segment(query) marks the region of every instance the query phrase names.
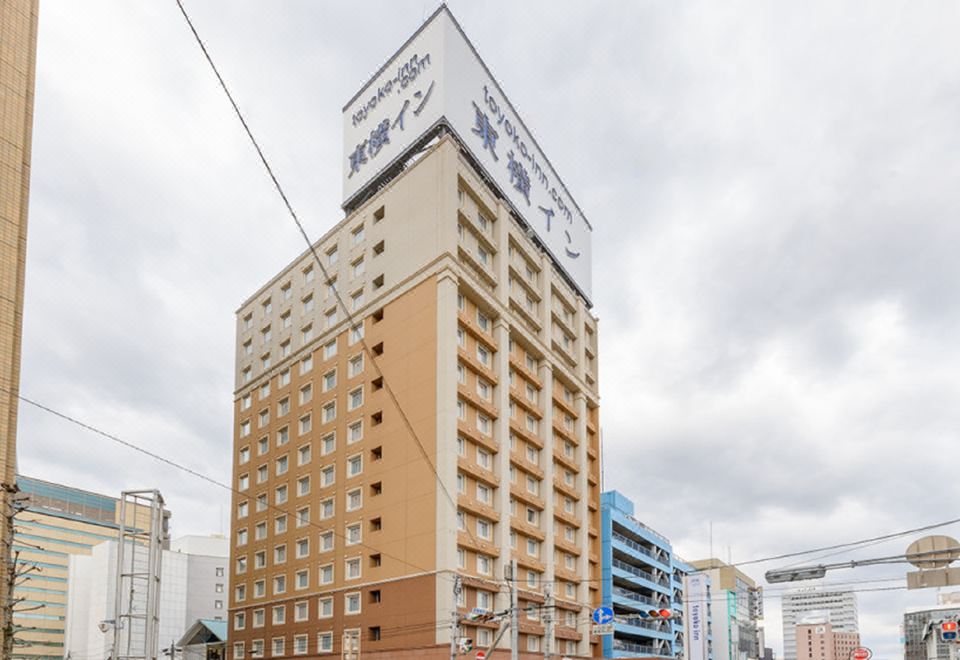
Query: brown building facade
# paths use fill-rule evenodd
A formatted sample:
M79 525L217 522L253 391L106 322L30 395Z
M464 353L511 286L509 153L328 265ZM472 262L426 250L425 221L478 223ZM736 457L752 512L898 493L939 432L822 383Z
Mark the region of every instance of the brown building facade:
M796 625L796 644L798 660L849 660L853 651L860 645L860 637L858 632L846 632L835 630L830 623L810 623Z
M247 301L238 312L236 417L234 446L233 559L229 652L231 658L340 655L345 634L358 637L364 658L448 657L453 611L463 618L474 608L497 613L510 607L505 570L514 558L518 569L521 657L541 657L546 643L558 655L590 657L600 648L589 635L589 607L599 602L599 456L597 370L597 323L585 303L477 173L454 137L440 137L419 159L314 244L327 274L307 251ZM498 624L463 621L458 635L486 647ZM462 589L455 595L454 576L462 578Z

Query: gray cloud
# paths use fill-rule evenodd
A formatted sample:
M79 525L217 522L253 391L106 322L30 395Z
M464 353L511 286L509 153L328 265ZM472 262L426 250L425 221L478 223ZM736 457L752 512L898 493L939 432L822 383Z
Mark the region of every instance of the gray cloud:
M949 461L958 429L957 266L960 74L954 41L960 15L956 6L877 3L860 12L831 2L802 5L462 3L452 7L595 226L595 308L601 319L601 374L607 487L619 488L638 501L638 513L691 558L708 552L707 528L713 520L718 554L744 559L881 533L953 516L948 504L959 497ZM44 4L42 8L22 392L222 480L229 478L234 308L303 248L174 7L103 2ZM314 237L340 219L340 107L434 6L411 1L368 4L293 2L268 9L257 3L188 3L197 24ZM23 472L107 492L157 484L169 497L177 532L215 532L229 513L226 493L24 406L19 436ZM881 659L899 656L897 624L902 606L932 601L930 594L861 593L863 637ZM777 589L768 601L768 641L779 643ZM847 575L846 579L889 577L900 569ZM899 541L860 552L897 552ZM758 578L770 565L748 568Z

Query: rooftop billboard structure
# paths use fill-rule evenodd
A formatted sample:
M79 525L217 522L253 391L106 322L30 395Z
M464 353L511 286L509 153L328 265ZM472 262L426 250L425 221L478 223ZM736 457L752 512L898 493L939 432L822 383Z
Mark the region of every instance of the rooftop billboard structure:
M591 296L591 248L592 228L520 117L445 5L440 7L351 100L343 109L344 144L343 205L346 210L358 204L368 190L399 167L441 128L452 132L517 215L529 227L563 273L589 303Z

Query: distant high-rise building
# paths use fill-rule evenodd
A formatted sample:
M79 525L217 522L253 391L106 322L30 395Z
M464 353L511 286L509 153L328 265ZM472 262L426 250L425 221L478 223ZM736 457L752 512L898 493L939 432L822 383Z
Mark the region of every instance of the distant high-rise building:
M812 613L816 616L826 615L835 632L859 633L856 595L851 591L833 591L815 587L792 590L782 596L782 613L784 660L797 660L796 647L796 626L803 622L804 616Z
M714 660L758 660L762 654L760 621L763 617L762 589L748 576L737 568L713 558L689 562L697 571L709 577L711 587L710 608L711 612L712 654Z
M498 623L485 616L511 608L506 571L516 561L520 623L517 641L523 656L592 657L600 640L590 638L589 609L600 601L599 430L597 320L590 311L590 226L445 6L440 8L347 106L344 113L344 218L249 298L237 311L232 584L228 653L232 660L288 653L312 656L359 648L363 658L450 658L451 618L461 621L457 635L480 649L492 643Z
M4 0L0 5L0 116L0 223L3 239L0 243L0 499L0 509L9 506L7 499L16 479L16 440L25 264L35 80L38 0ZM10 541L5 525L0 524L0 574L6 575ZM5 608L0 608L0 649L6 627L4 617ZM7 603L6 581L0 579L0 603Z
M14 624L17 629L16 640L28 643L15 649L15 657L39 660L54 656L62 658L64 651L64 630L68 584L68 562L72 555L90 555L95 545L117 538L120 520L119 502L116 498L20 475L16 481L27 508L16 516L13 549L20 571L28 571L14 591L14 598L24 599L16 607ZM128 523L144 526L149 519L149 510L137 510Z
M795 634L797 660L850 660L852 652L860 645L860 636L858 632L848 632L836 630L832 624L827 621L828 616L819 621L796 625Z
M226 621L228 588L229 540L222 536L208 537L190 536L172 541L169 550L163 550L161 559L158 646L154 653L175 644L199 620ZM112 631L102 632L99 627L100 622L115 620L115 594L118 542L113 540L95 546L89 556L74 555L69 558L69 592L67 602L67 626L63 654L72 658L105 658L111 653ZM135 570L146 570L146 553L142 552L134 565Z
M936 657L930 657L931 645L924 639L925 633L929 624L947 620L960 620L960 603L951 603L949 598L940 598L947 603L935 606L911 608L904 613L902 628L902 637L904 645L904 660L952 660L951 643L940 641L937 633L933 635Z

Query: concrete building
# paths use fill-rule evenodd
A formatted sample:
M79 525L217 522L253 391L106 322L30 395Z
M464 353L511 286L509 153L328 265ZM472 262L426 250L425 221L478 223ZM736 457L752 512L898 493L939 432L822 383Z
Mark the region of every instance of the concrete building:
M617 491L608 491L601 494L601 531L602 602L614 610L615 635L603 637L603 653L606 658L663 657L671 658L684 656L684 641L683 578L693 570L676 557L667 539L635 518L633 502ZM651 617L648 612L669 609L671 618Z
M960 620L960 603L942 602L949 599L941 599L941 604L935 606L911 608L904 613L902 628L902 638L904 646L904 660L951 660L951 645L940 640L939 635L935 629L924 639L930 624L938 624L943 621L950 620L956 621ZM949 596L953 594L940 594L940 596Z
M782 611L784 660L796 660L796 626L802 622L805 615L812 613L817 616L825 613L835 632L859 632L856 595L851 591L833 591L815 587L792 590L782 596Z
M828 621L828 617L823 617L820 621L797 624L795 636L797 660L850 660L852 652L860 645L860 636L858 632L847 632L834 629L833 625Z
M64 625L66 613L68 561L72 555L89 555L95 545L117 538L120 519L119 501L115 498L19 475L17 483L27 508L16 516L13 551L21 570L31 570L14 592L14 597L23 599L14 618L17 640L29 644L16 649L15 658L63 658ZM128 522L144 524L150 513L145 511Z
M524 658L541 657L546 644L557 655L585 657L601 651L589 634L589 608L599 602L600 554L597 326L588 301L589 275L589 240L578 210L507 101L495 105L510 118L497 147L489 112L464 97L468 125L458 124L451 103L458 85L474 83L478 100L503 96L446 8L442 6L345 109L345 217L306 251L250 297L237 311L237 336L232 523L233 569L228 653L232 659L292 654L341 654L344 637L361 646L364 658L449 658L452 612L501 611L511 606L503 578L513 559L519 564L519 644ZM480 647L490 643L498 623L463 620L458 634ZM536 155L536 164L517 162L513 149Z
M2 514L10 513L8 498L16 479L16 441L26 244L30 174L36 58L38 0L4 0L0 5L0 134L0 224L3 239L0 243L0 493ZM0 574L6 576L9 540L6 526L0 524ZM6 630L5 609L0 608L0 648L4 648L3 638ZM0 580L0 603L7 602L6 581Z
M764 653L761 646L762 630L760 622L763 618L763 602L762 589L748 576L734 566L725 563L715 558L690 562L693 567L710 579L711 591L710 599L711 609L712 655L715 660L756 660Z
M172 542L171 549L162 552L158 650L175 643L200 619L226 620L228 588L229 541L223 537L186 537ZM69 558L69 584L66 613L67 622L64 653L79 658L108 657L112 640L112 632L103 633L98 626L100 622L115 619L114 601L116 580L117 541L109 540L96 546L90 554L85 556L76 555ZM145 570L146 558L145 553L138 557ZM193 554L188 550L199 550L205 554Z

